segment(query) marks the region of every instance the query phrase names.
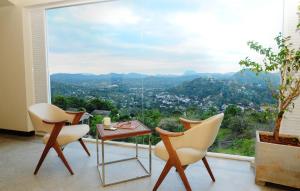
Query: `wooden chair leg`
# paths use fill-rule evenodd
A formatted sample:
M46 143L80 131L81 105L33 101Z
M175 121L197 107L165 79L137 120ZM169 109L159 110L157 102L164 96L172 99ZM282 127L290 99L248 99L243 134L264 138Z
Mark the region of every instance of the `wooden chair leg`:
M51 147L50 143L47 143L40 158L38 163L35 169L34 174L35 175L37 174L43 162L49 151Z
M166 176L170 170L172 166L171 162L172 161L168 160L163 170L156 183L153 189L153 191L156 191Z
M57 153L58 155L61 159L66 167L69 171L72 176L74 174L72 170L64 156L63 152L62 152L58 143L56 141L54 145L53 146L53 147Z
M187 165L185 165L181 167L184 169L182 170L187 170L185 169L189 166ZM178 172L177 168L176 171L177 172Z
M55 124L55 126L54 126L47 143L45 146L45 147L39 161L34 172L35 176L38 173L39 169L48 153L51 147L53 147L54 144L58 135L62 128L64 124L64 122L59 123Z
M213 174L207 161L206 157L205 156L202 160L211 178L214 183L215 181L215 179Z
M181 166L180 161L175 161L175 166L177 170L177 172L178 172L180 176L187 191L191 191L192 190L189 183L187 178L184 172L184 168Z
M86 146L82 140L81 138L78 140L88 155L89 157L90 155L90 154Z

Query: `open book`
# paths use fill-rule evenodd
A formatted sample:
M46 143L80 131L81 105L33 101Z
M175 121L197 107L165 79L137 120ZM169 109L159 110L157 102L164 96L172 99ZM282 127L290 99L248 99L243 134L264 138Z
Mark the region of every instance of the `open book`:
M128 121L126 122L121 122L117 123L114 127L120 129L133 129L137 128L140 124L136 121Z

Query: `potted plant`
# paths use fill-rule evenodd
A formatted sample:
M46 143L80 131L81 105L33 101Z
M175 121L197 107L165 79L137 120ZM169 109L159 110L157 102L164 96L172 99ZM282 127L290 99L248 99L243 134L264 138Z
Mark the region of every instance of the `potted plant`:
M264 132L260 131L256 132L256 155L255 159L256 183L262 183L269 182L293 187L300 188L300 144L297 135L280 135L281 122L287 112L291 111L294 107L294 100L300 95L300 79L299 75L300 65L300 51L293 48L290 42L290 37L285 37L280 33L275 39L278 48L275 52L272 48L266 48L256 42L249 41L248 46L264 57L261 62L257 62L250 59L248 57L238 63L245 69L249 69L257 73L279 72L280 76L280 84L274 94L278 101L277 116L276 118L273 132Z

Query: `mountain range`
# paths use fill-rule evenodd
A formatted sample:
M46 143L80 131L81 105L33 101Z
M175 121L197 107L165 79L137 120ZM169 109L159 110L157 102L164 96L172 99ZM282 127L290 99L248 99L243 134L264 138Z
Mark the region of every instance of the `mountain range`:
M84 74L53 74L50 76L51 84L51 90L52 96L61 95L65 96L88 97L100 97L112 100L124 108L137 104L142 100L141 96L143 91L144 101L148 103L149 107L171 107L175 104L185 107L196 105L203 105L220 107L225 104L237 104L245 106L253 105L253 108L259 108L262 104L269 103L274 103L275 101L270 90L270 85L277 86L280 79L278 73L270 73L257 75L253 72L247 70L242 72L220 74L218 73L203 73L187 72L182 75L148 75L136 73L120 74L115 73L98 75Z
M146 87L159 88L160 86L167 87L173 87L180 84L184 82L193 80L197 78L211 78L219 80L230 80L235 81L242 84L257 83L265 84L267 79L268 80L275 85L279 84L279 73L272 73L256 75L255 73L247 70L243 72L229 73L206 73L186 72L182 75L149 75L137 73L131 73L123 74L115 73L95 75L93 74L76 74L58 73L50 75L51 82L62 83L74 85L84 86L97 87L103 88L109 84L118 83L124 83L122 84L130 83L130 87L139 87L142 83Z

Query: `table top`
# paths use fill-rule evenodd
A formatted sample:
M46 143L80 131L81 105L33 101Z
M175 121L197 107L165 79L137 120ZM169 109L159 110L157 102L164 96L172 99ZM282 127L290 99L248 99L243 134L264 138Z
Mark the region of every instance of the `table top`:
M146 135L151 134L151 130L149 128L139 121L135 120L136 121L130 121L138 124L138 125L136 128L132 129L126 129L118 128L118 129L114 131L110 130L105 130L103 126L103 124L97 124L97 128L98 134L100 139L104 140L108 140L125 138L143 135ZM113 123L112 126L113 127L118 123Z

